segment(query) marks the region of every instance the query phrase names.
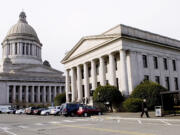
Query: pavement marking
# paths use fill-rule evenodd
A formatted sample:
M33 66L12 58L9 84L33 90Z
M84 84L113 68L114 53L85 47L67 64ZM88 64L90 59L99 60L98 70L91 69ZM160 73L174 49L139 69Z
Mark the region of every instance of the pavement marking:
M41 126L45 124L42 123L36 123L33 125Z
M88 121L88 119L74 119L77 121Z
M23 118L28 120L31 119L40 118L38 117L32 117L28 118Z
M120 120L117 120L117 123L120 123Z
M11 128L5 127L0 127L0 129L2 129L4 133L7 133L11 135L18 135L8 130Z
M47 123L54 124L58 124L62 122L56 121L51 121Z
M142 124L142 121L141 120L137 120L139 124Z
M58 126L69 127L74 128L87 129L97 131L107 132L112 133L119 133L129 135L154 135L156 134L143 133L131 131L123 130L117 130L104 128L100 128L88 127L84 126L70 125L61 124L57 124Z
M173 125L171 123L164 121L166 120L161 120L161 122L165 123L167 125Z
M70 122L71 123L76 121L66 120L62 120L65 122Z
M25 126L21 126L21 125L17 127L22 128L24 129L29 127Z

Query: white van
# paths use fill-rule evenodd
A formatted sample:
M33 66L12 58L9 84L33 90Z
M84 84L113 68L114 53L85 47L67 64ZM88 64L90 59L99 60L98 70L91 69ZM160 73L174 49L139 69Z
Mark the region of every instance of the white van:
M11 113L12 111L10 108L12 107L9 105L0 105L0 113Z

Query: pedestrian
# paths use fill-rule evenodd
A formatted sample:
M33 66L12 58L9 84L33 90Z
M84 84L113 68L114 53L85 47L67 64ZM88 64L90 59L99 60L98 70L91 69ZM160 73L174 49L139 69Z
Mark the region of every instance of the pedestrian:
M148 109L146 101L146 99L143 99L142 106L142 108L141 119L143 116L145 112L147 118L149 118Z

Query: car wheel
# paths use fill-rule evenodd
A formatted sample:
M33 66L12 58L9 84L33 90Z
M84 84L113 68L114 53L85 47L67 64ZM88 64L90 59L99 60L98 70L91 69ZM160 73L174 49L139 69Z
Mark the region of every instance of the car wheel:
M84 113L84 115L83 113L84 117L88 117L88 113Z
M102 115L102 112L98 112L98 115Z
M75 115L75 113L73 112L71 112L71 116L74 117Z

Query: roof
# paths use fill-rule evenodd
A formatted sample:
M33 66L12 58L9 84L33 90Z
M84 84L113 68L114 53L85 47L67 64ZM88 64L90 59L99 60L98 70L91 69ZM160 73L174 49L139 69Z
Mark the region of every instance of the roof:
M37 35L35 31L32 26L30 26L26 20L26 16L25 12L21 12L19 16L19 19L17 23L11 27L6 36L4 40L4 41L7 40L11 40L15 38L21 38L30 39L35 41L41 44Z

